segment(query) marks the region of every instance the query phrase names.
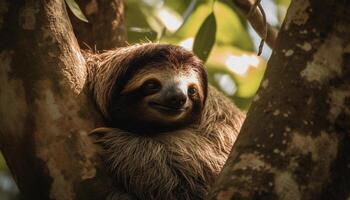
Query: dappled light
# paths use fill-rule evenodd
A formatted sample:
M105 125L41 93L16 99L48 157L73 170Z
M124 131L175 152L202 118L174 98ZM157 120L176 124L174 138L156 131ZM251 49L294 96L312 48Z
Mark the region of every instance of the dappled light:
M248 55L244 54L240 56L230 55L225 59L225 63L229 68L231 70L235 73L241 76L245 76L247 73L250 67L252 67L257 68L259 64L259 59L254 55Z
M159 18L159 19L170 32L174 32L175 31L181 26L182 22L182 18L178 15L170 10L166 8L160 8L160 9L156 11L156 13Z
M272 51L265 45L262 56L258 57L256 52L260 42L260 38L249 25L244 16L240 14L234 4L229 1L217 1L213 2L208 0L202 1L183 0L179 1L161 0L151 0L143 1L125 0L126 14L126 21L129 43L141 42L150 40L155 42L176 44L181 46L188 50L194 50L194 42L198 32L204 21L211 12L215 15L216 25L216 35L206 35L200 43L204 48L208 41L216 40L207 59L206 64L209 74L209 81L232 99L241 108L247 110L254 95L257 90L266 66L267 61ZM262 1L267 17L267 21L274 26L279 27L285 14L289 1L280 1L267 0ZM152 34L148 33L134 32L137 26L141 30L151 30ZM218 76L213 74L226 74L226 76ZM215 27L207 27L206 30L211 30Z
M215 81L218 83L220 89L226 94L230 96L234 95L237 90L237 87L233 79L227 74L219 73L215 73L214 76Z
M191 38L187 38L187 39L183 40L178 44L186 49L191 51L193 47L194 38L192 37Z

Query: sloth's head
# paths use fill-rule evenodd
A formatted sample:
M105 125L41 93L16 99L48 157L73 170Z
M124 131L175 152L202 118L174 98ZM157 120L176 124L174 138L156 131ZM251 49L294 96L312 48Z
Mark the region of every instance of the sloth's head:
M207 94L207 76L205 70L201 61L190 52L178 46L155 44L145 44L127 47L122 50L116 51L113 56L109 56L109 63L102 63L101 67L106 64L104 71L114 74L114 76L103 76L104 81L112 82L113 83L104 85L110 87L109 91L105 92L104 104L105 110L102 110L112 126L130 131L139 133L158 132L167 131L180 128L195 122L199 120L204 107Z
M163 131L175 128L179 128L195 121L199 119L203 108L206 92L202 82L202 78L198 71L190 66L174 66L173 63L165 62L150 64L145 66L132 77L127 83L118 97L112 103L111 108L111 115L115 124L120 128L139 132L144 130L153 131Z

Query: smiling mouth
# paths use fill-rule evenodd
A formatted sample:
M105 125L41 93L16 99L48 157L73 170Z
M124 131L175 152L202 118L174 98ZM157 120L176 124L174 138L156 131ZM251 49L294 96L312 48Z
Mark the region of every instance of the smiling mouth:
M187 109L185 108L178 108L170 107L159 103L153 102L151 102L149 103L151 107L162 113L168 114L175 115L179 114L185 111Z

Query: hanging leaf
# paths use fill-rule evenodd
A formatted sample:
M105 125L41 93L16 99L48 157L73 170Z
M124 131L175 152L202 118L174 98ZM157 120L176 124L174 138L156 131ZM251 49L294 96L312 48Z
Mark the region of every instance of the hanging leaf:
M216 30L217 28L216 21L214 13L211 13L204 21L200 28L195 37L193 48L193 52L201 59L205 62L207 59L214 45L216 37Z
M89 22L88 21L86 17L81 10L78 5L75 1L76 0L65 0L65 1L72 12L77 18L85 22Z

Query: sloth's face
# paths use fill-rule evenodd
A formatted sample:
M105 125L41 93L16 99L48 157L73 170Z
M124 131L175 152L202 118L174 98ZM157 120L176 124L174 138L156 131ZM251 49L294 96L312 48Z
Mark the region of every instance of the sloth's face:
M169 67L164 70L164 68L157 70L153 67L138 72L127 84L123 90L121 96L115 106L114 113L114 120L119 121L118 126L130 131L139 132L158 132L167 131L185 126L196 121L200 118L201 113L204 106L204 93L199 74L191 68L185 71Z

